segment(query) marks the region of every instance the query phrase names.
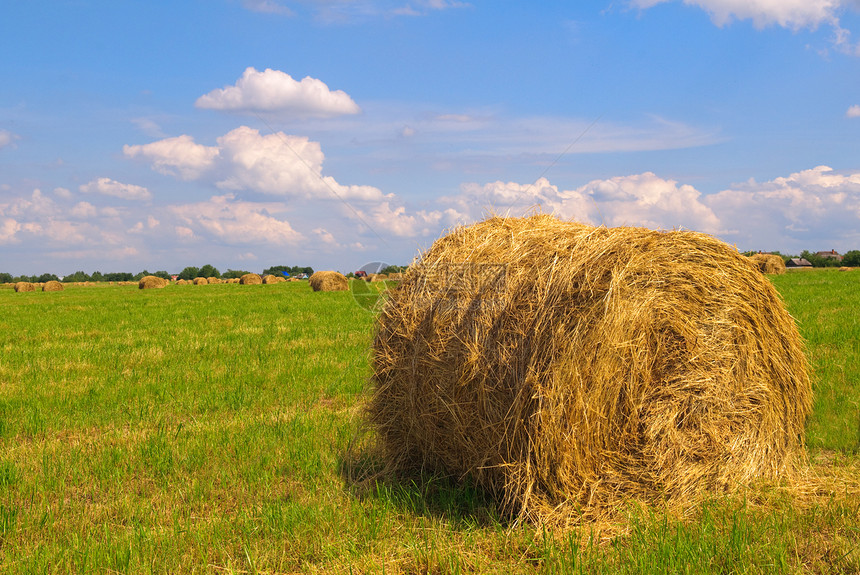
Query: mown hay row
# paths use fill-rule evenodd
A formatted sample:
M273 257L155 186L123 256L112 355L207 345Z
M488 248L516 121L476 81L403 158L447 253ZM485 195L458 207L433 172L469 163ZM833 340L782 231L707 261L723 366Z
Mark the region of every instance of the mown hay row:
M711 493L749 483L755 479L789 476L803 457L803 429L813 401L803 347L795 325L770 282L742 255L714 238L695 232L596 227L564 222L545 215L526 218L495 218L455 231L435 242L392 291L379 317L373 349L373 390L367 416L377 431L389 473L432 471L470 479L496 496L509 514L538 521L598 514L629 499L687 505Z

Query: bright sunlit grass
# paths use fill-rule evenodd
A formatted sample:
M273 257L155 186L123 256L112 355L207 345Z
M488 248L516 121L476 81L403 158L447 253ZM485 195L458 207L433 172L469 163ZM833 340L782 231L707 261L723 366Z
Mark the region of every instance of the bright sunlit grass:
M484 493L436 476L402 484L353 484L351 458L369 456L355 445L372 440L361 429L361 407L365 397L374 316L348 292L313 293L306 284L173 286L157 291L115 286L70 287L58 293L0 291L0 572L7 573L384 573L771 573L860 571L860 496L840 488L839 477L859 468L857 453L860 424L860 334L852 309L857 304L860 273L808 272L774 279L808 343L818 397L807 437L823 473L835 473L831 491L805 495L800 503L784 492L765 488L743 497L716 499L683 520L658 511L631 511L626 522L565 532L508 525Z

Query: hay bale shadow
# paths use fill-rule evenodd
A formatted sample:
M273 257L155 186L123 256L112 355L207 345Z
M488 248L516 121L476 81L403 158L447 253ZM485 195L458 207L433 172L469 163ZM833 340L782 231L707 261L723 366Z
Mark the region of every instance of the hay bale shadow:
M458 479L442 473L416 469L405 472L393 472L387 467L378 447L368 444L366 430L361 430L347 448L338 455L337 466L345 488L352 496L361 501L383 500L399 512L427 518L437 518L456 524L468 524L482 527L495 526L508 527L514 523L510 517L504 515L493 496L469 478Z

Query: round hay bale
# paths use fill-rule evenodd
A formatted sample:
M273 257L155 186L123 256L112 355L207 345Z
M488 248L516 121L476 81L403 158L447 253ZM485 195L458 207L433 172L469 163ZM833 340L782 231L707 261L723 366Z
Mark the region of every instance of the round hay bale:
M371 280L369 281L373 282L377 282L384 281L388 279L388 275L379 273L381 274L373 274Z
M212 277L207 277L206 280L208 284L221 284L222 280L220 278Z
M346 277L341 273L334 271L317 271L310 276L309 283L314 291L345 291L349 290L349 283Z
M839 271L852 271L853 268L849 267L846 267L844 266L839 268Z
M190 283L188 280L183 279L179 279L178 281L177 279L176 285L186 285Z
M55 280L51 280L47 282L42 286L42 292L51 292L64 291L64 287L62 283Z
M270 275L263 276L262 281L263 284L272 284L281 283L286 281L283 276Z
M774 254L767 254L760 253L751 255L749 258L759 269L763 274L775 274L777 275L786 273L786 268L784 260L781 256Z
M435 242L393 291L379 316L373 347L373 389L367 416L377 432L388 471L397 475L421 470L468 478L493 494L509 514L538 521L598 513L629 498L687 506L706 495L763 477L790 476L804 456L803 432L813 399L801 338L772 284L734 249L709 236L695 232L593 227L542 215L525 218L494 218L453 232Z
M208 283L207 279L203 277L197 277L193 279L193 285L207 285Z
M260 275L253 273L248 273L241 276L239 283L245 285L257 285L262 283L262 279Z
M14 288L14 292L31 292L36 291L35 287L32 283L28 282L22 282L24 281L15 283Z
M158 289L163 288L169 283L168 280L155 276L145 276L140 279L138 283L139 289Z

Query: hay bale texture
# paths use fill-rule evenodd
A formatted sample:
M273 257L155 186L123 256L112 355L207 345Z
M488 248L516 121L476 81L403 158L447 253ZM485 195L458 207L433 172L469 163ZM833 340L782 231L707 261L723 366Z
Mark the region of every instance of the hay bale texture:
M286 282L286 279L282 276L277 276L269 274L262 278L262 283L267 285Z
M259 274L253 273L248 273L241 276L239 283L243 285L258 285L262 283L262 280Z
M14 286L14 292L31 292L35 291L35 285L29 282L25 282L16 282Z
M314 291L344 291L349 290L349 283L346 277L341 273L334 271L317 271L312 274L309 279L309 283Z
M168 280L155 276L150 275L142 277L139 281L138 284L139 289L158 289L163 288L169 284Z
M753 254L750 258L754 264L758 267L761 272L765 274L775 274L777 275L786 273L786 268L784 260L781 256L774 254L769 254L759 253L757 254Z
M201 277L195 277L192 281L193 285L208 285L208 283L207 278Z
M367 413L377 432L388 471L398 475L423 470L471 479L494 495L510 515L535 520L601 512L628 499L688 505L709 493L792 472L803 457L803 426L811 408L811 389L801 338L774 287L746 258L715 238L694 232L592 227L541 215L527 218L495 218L455 231L437 241L407 272L382 309L373 346L373 390Z
M64 291L64 287L62 283L55 280L51 280L47 282L42 286L42 292L51 292Z

